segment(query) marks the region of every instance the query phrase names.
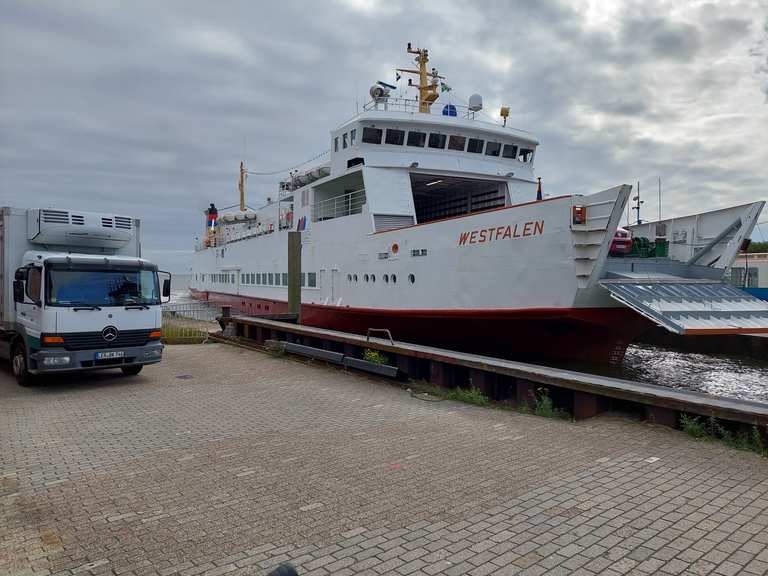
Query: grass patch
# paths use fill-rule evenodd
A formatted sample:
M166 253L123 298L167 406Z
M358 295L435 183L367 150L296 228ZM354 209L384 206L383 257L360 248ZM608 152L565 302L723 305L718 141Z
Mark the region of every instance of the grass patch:
M191 344L204 343L208 338L208 331L202 328L198 323L179 321L167 321L165 318L162 327L162 341L166 344Z
M682 430L687 434L695 438L702 438L708 435L703 422L700 421L699 417L691 416L685 414L681 414L680 419L680 425Z
M373 363L383 365L387 365L389 360L387 356L381 352L377 350L365 348L363 352L363 360Z
M683 431L692 437L712 441L719 441L735 449L754 452L768 458L768 447L765 442L763 433L759 427L754 425L747 429L742 429L734 431L730 430L714 417L705 418L684 414L680 415L680 426Z
M533 414L539 416L548 418L571 419L570 413L560 408L556 408L550 396L547 388L539 388L534 398Z
M477 388L472 387L468 389L456 388L448 390L446 396L447 399L482 406L489 404L490 399L486 396Z

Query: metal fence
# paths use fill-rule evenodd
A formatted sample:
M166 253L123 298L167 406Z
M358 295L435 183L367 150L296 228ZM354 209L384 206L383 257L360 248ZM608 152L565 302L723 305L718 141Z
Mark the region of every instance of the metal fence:
M362 212L363 207L366 202L365 190L361 189L349 193L318 202L312 205L312 221L321 221L346 216L352 214L358 214Z
M221 329L215 318L221 314L221 307L204 302L191 302L187 303L176 303L162 305L162 338L164 343L173 344L183 344L202 343L208 340L209 334L217 332Z

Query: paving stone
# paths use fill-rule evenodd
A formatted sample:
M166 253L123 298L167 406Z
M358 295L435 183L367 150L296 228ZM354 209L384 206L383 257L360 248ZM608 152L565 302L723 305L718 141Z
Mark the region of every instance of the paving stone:
M166 359L130 381L110 372L70 375L26 390L0 369L0 522L4 530L0 573L37 576L113 573L119 576L211 576L259 574L287 560L299 565L301 576L401 575L571 574L768 574L768 462L753 455L695 441L678 432L606 415L578 424L448 402L426 403L372 378L223 345L168 347ZM195 374L194 379L177 379L178 374Z

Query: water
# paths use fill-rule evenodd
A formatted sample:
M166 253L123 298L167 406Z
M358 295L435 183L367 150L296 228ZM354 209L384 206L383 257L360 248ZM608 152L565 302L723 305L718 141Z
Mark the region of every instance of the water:
M622 365L618 367L596 367L592 365L569 365L564 367L585 372L595 373L634 381L702 392L720 396L732 397L768 403L768 359L760 360L740 356L696 354L648 344L633 344L628 349ZM171 303L178 304L192 301L189 292L191 275L173 275L172 284Z
M768 402L768 359L759 360L743 356L700 354L640 343L629 346L622 366L615 369L609 369L610 375L635 381L702 392L716 395L763 402Z
M171 287L171 296L170 303L174 303L187 302L191 300L189 289L191 281L191 275L187 274L175 274L172 276Z

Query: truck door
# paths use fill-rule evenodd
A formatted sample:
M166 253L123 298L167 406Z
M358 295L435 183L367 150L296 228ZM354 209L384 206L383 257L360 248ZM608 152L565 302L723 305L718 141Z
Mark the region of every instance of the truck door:
M16 302L16 321L25 330L27 337L27 343L38 347L41 329L40 326L40 311L42 304L42 268L36 267L23 268L26 274L24 302Z

